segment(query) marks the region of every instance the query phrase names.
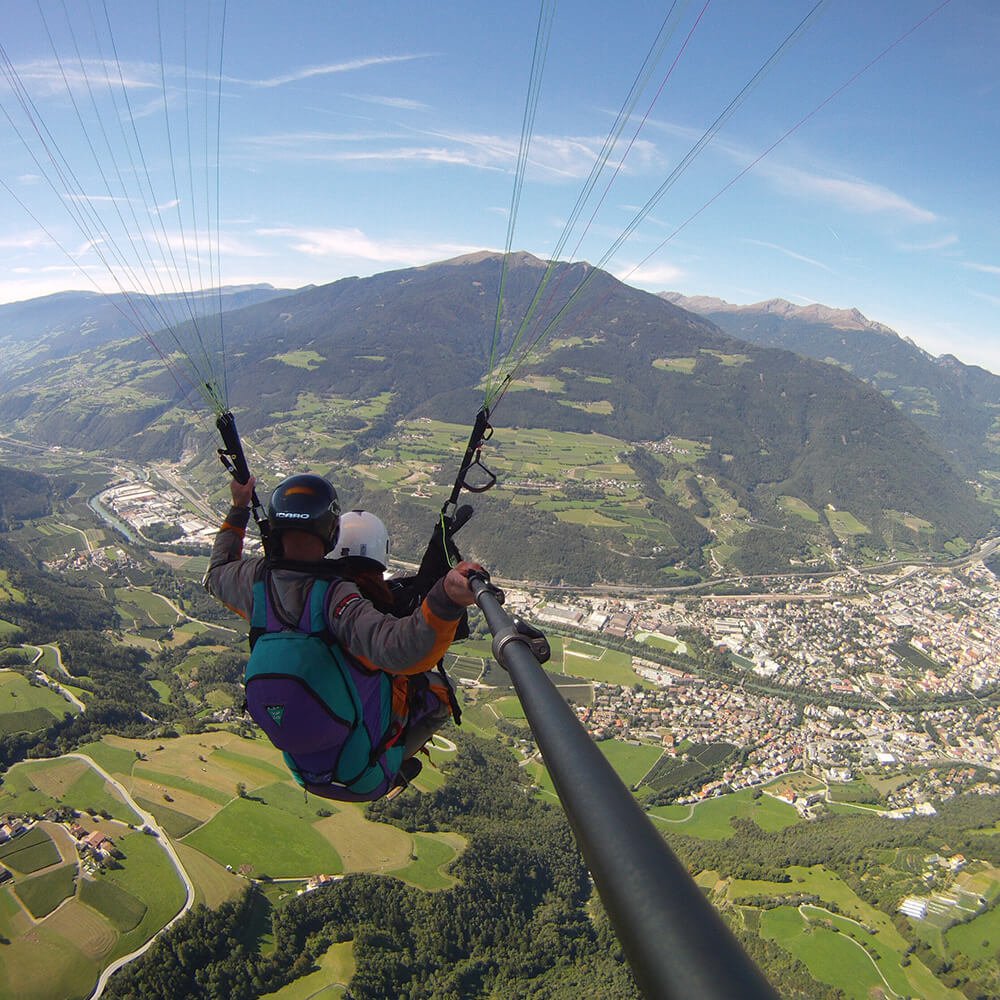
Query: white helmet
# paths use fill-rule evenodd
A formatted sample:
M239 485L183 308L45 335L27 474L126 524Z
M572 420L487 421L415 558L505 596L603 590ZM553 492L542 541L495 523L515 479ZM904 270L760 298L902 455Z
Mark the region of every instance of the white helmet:
M366 558L378 564L384 570L388 567L389 539L386 527L380 518L370 512L361 510L352 510L341 515L339 535L333 548L327 556L332 559L353 558Z

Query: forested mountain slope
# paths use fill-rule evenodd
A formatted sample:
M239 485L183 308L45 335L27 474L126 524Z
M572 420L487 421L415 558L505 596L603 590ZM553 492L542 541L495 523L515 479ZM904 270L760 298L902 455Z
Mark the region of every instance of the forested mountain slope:
M585 277L589 282L527 364L493 416L499 442L518 438L518 427L604 436L620 443L619 455L640 487L643 515L669 524L675 542L660 559L696 562L712 512L698 493L697 476L707 478L759 523L782 525L779 499L790 495L814 509L849 510L877 541L889 511L910 513L925 524L933 548L956 536L971 540L990 531L993 515L924 432L884 396L846 372L783 350L760 348L733 339L705 320L582 264L558 265L535 312L541 321L526 334L530 342ZM314 430L297 444L294 462L344 469L405 422L426 416L467 425L481 403L500 274L499 255L477 254L429 266L342 280L232 312L226 316L229 396L244 435L272 451L307 421ZM38 441L107 450L137 459L176 457L195 443L204 450L178 387L138 338L38 367L0 397L0 420ZM545 265L527 254L515 254L506 279L500 355L530 308ZM663 444L677 438L696 443L683 488ZM629 530L603 543L627 567ZM586 534L576 525L559 524L554 549ZM454 473L442 468L437 482L448 483Z
M1000 470L1000 446L997 433L1000 417L1000 377L977 366L966 365L948 353L936 358L884 325L870 320L856 310L839 310L817 305L801 307L779 299L740 307L712 297L687 297L674 293L662 293L664 299L707 318L733 336L763 346L784 348L815 359L834 363L879 389L933 438L953 460L973 472L980 469Z

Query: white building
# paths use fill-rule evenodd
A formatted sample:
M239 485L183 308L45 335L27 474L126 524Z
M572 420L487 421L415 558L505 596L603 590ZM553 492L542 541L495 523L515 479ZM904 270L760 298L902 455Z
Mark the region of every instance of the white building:
M899 912L909 917L917 919L924 919L927 914L927 901L915 897L906 897L899 907Z

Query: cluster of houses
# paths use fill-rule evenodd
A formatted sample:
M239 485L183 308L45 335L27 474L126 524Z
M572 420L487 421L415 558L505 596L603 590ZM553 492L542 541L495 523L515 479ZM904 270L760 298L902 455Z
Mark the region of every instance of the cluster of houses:
M17 836L25 832L28 828L19 817L0 817L0 844L5 843Z
M68 828L76 842L78 853L82 856L89 855L99 863L105 862L109 859L120 855L111 837L99 830L88 831L77 823L71 823Z
M297 891L297 896L334 883L343 879L344 875L337 875L319 874L312 877L308 880L303 888Z

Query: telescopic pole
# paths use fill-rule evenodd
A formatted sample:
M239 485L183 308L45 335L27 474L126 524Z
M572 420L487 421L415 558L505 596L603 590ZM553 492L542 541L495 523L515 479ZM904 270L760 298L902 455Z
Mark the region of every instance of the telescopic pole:
M583 728L533 654L530 642L501 606L503 595L484 574L470 574L472 591L493 635L493 656L508 672L578 843L641 991L651 1000L778 1000L773 990Z

